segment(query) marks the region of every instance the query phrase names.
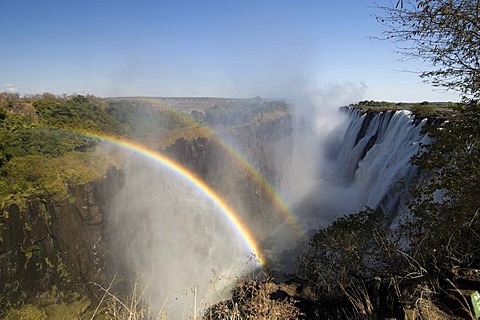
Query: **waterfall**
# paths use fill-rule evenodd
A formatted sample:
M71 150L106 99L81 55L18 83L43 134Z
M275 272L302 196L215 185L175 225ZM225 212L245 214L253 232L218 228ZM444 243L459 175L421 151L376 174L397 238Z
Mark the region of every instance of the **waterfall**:
M429 144L429 137L421 131L427 119L416 121L414 115L409 111L404 110L398 111L370 112L363 112L350 107L347 112L350 120L340 149L336 161L341 176L340 181L345 187L353 190L353 210L362 210L365 206L382 209L388 215L395 215L402 206L404 196L408 190L408 186L418 174L417 169L410 164L411 157L416 154L421 144Z
M417 168L410 164L411 157L416 154L422 144L429 144L430 138L421 131L427 120L418 121L410 111L385 111L381 112L371 111L364 112L354 108L344 108L347 121L339 123L335 131L331 131L328 135L336 147L331 149L331 143L318 140L318 145L329 146L329 150L321 150L317 155L317 161L318 167L311 171L316 180L308 194L297 200L292 206L305 230L318 229L326 226L341 215L358 212L368 207L382 210L393 221L400 212L406 209L406 199L409 187L419 173ZM331 135L337 131L340 135ZM325 137L326 133L320 135Z

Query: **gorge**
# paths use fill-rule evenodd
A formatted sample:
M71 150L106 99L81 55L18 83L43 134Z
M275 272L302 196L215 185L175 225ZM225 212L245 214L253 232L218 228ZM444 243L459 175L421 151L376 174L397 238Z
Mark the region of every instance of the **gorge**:
M408 111L374 111L350 107L339 109L327 130L315 126L315 120L297 118L289 113L282 112L269 120L269 112L261 112L253 118L232 123L232 118L217 119L215 134L186 139L182 138L158 150L192 173L193 177L186 179L148 159L138 150L129 153L120 168L111 167L104 178L89 184L69 187L70 200L55 204L37 200L27 200L23 207L16 204L8 206L1 220L2 253L2 304L49 289L52 284L73 288L78 284L86 285L90 293L99 296L113 278L127 286L133 283L148 289L149 302L162 308L171 318L181 318L204 309L226 297L238 277L250 273L259 274L259 256L252 256L252 248L245 244L242 226L232 224L222 206L191 180L198 179L205 182L231 209L232 213L250 233L260 253L265 256L264 266L283 274L295 271L297 258L310 234L328 225L337 217L362 210L366 207L382 209L392 221L405 207L405 193L418 172L409 162L420 146L430 141L421 130L426 120L417 119ZM97 148L101 152L125 147L119 144L103 148L101 143Z

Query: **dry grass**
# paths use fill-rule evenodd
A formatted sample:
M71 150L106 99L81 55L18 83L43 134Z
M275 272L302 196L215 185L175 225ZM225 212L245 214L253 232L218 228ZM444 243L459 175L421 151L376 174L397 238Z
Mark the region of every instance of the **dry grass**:
M204 319L209 320L228 320L251 319L270 319L274 320L281 319L299 319L300 315L300 311L295 305L295 301L287 295L283 298L273 298L272 295L280 290L279 286L269 279L262 281L256 280L244 280L239 282L233 290L233 296L230 300L225 300L211 307L204 315Z
M154 311L148 302L146 294L148 287L139 288L137 281L134 285L131 294L123 298L112 290L115 280L115 276L107 288L97 283L92 283L93 286L97 287L102 294L98 303L89 320L106 318L108 319L131 320L149 319L158 320L166 320L168 319L165 313L165 305L158 311Z

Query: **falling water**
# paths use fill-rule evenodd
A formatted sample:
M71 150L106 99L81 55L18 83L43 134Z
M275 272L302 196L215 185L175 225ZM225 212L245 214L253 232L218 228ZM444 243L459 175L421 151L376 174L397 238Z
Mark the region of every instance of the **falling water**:
M355 195L352 210L360 210L367 206L371 208L381 208L387 215L396 215L400 204L411 180L417 176L417 169L410 164L411 157L416 154L421 144L429 144L429 137L421 131L427 119L415 123L413 114L406 110L381 112L375 114L369 113L362 113L355 109L349 109L349 116L351 120L337 158L337 164L342 170L342 182L345 186L353 188Z
M388 215L395 217L400 211L405 209L405 197L411 182L418 174L418 169L410 164L411 157L417 153L420 145L429 143L429 137L421 131L427 119L417 122L410 111L392 111L378 112L372 111L362 112L354 108L345 108L348 119L342 132L343 138L337 147L336 152L328 156L328 161L323 160L324 166L317 170L316 183L308 195L299 201L296 207L296 211L302 218L305 228L316 229L327 225L340 215L361 211L367 207L381 209Z

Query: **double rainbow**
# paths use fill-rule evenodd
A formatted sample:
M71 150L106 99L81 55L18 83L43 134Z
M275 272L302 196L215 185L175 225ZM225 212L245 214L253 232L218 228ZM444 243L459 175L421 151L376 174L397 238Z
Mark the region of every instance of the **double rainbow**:
M265 262L265 258L258 244L246 225L232 208L208 185L185 167L158 152L136 143L125 139L120 139L110 136L82 132L81 134L88 137L97 139L101 141L121 147L127 150L132 151L145 157L151 159L165 168L175 173L182 178L198 189L210 200L216 205L239 233L245 244L249 249L259 264L263 266Z
M105 143L115 145L143 156L152 160L169 170L175 173L204 194L206 198L213 202L238 232L247 248L252 253L259 264L263 266L265 262L265 257L256 240L245 223L240 217L227 203L224 199L207 184L185 167L164 155L140 144L129 140L103 134L75 130L73 132L90 138L97 139ZM300 227L294 215L271 185L240 153L215 135L210 129L209 132L214 140L227 154L244 168L245 168L249 175L268 195L274 202L277 211L290 226L299 239L304 239L304 233ZM42 127L48 130L63 131L60 129Z

